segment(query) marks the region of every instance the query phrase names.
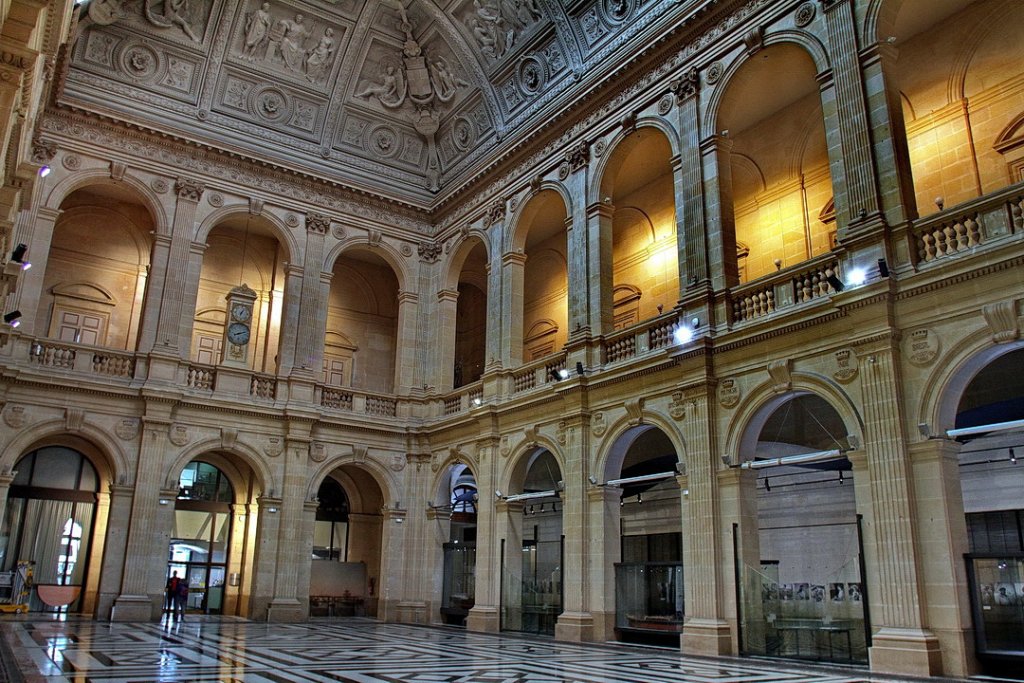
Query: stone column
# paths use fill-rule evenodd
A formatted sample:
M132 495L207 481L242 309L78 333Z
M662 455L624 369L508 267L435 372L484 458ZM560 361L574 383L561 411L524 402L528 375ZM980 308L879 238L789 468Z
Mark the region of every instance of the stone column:
M180 324L178 338L183 340L180 357L185 360L189 360L190 356L193 329L197 304L199 286L202 270L204 256L207 244L199 242L192 242L189 249L187 267L180 275L186 280L186 288L181 313Z
M504 287L503 281L505 272L502 266L502 253L499 244L492 244L486 269L487 275L487 307L485 361L485 373L501 369L504 356L504 348L509 342L503 338L503 321L511 316L513 311L504 307L506 303L503 295ZM520 306L519 312L521 328L522 311Z
M477 482L478 498L476 502L477 514L477 548L475 585L475 604L469 613L466 624L469 631L495 632L499 631L500 571L500 534L497 509L492 492L496 489L493 470L505 461L498 461L499 448L496 441L488 447L486 461L481 457Z
M725 136L716 134L705 139L701 145L703 169L703 194L709 262L707 266L713 290L719 291L739 284L738 266L736 256L736 241L731 166L730 156L733 142Z
M826 120L827 141L840 240L855 236L859 224L871 219L864 227L871 225L880 218L881 208L872 150L873 146L857 37L858 22L854 14L853 3L848 0L822 0L829 45L829 53L832 60L831 82L826 81L822 88L822 102Z
M734 632L736 652L763 653L765 646L764 622L761 595L761 580L755 572L760 570L759 515L756 471L733 468L719 469L717 476L722 513L722 537L730 543L735 533L736 551L722 549L722 559L719 566L723 577L723 589L721 595L723 613ZM740 569L740 596L749 596L742 605L736 605L735 564L738 560ZM736 615L743 619L742 628L736 628ZM741 630L744 642L739 642L738 635ZM731 526L736 523L735 532Z
M524 272L527 256L521 252L510 252L503 255L502 262L502 277L503 287L502 306L504 325L504 331L501 357L504 367L516 367L522 364L524 353L523 344L524 328Z
M124 564L120 592L115 601L111 615L111 621L148 621L159 618L161 612L168 546L173 525L174 507L177 490L164 490L161 476L163 469L163 457L168 447L168 430L171 426L169 421L163 418L143 417L143 428L130 513L130 524L124 552L120 557ZM115 557L107 554L108 561Z
M186 296L189 289L189 269L195 226L196 209L205 189L204 183L188 178L179 178L175 184L177 195L164 285L160 298L161 306L153 352L167 356L182 357L182 353L187 354L190 341L181 339ZM191 329L191 318L187 326Z
M309 597L311 593L311 584L312 554L316 513L318 506L317 500L304 500L302 510L302 524L298 533L301 549L297 564L297 571L298 577L296 595L297 599L304 604L305 614L309 616Z
M418 293L402 291L398 295L399 311L396 334L396 343L395 394L408 395L414 387L422 385L422 374L418 351L414 341L416 337L415 331L418 319Z
M565 465L566 471L562 473L565 488L562 496L562 528L564 553L562 558L563 610L556 623L555 636L557 640L582 641L593 640L594 621L590 611L590 575L593 558L590 549L590 528L587 491L588 459L590 448L589 418L585 416L574 416L559 427L564 434L566 461ZM597 561L603 560L603 556L597 556Z
M456 346L458 290L445 289L438 291L437 296L435 320L436 327L434 331L436 338L435 354L434 354L436 373L431 382L443 393L451 391L454 385L454 372L453 363L455 358Z
M278 517L278 528L274 566L274 593L268 607L267 620L274 622L295 622L305 620L308 614L308 572L305 585L300 585L300 564L308 565L310 556L309 539L302 536L306 517L305 498L309 452L309 431L312 425L304 421L293 420L289 425L280 495L281 501Z
M865 436L864 447L867 459L875 543L873 564L878 574L878 582L868 588L874 593L872 620L876 630L869 656L872 670L898 674L928 676L940 674L942 662L937 637L925 628L925 610L923 584L920 567L921 559L916 538L917 516L914 506L914 488L903 428L905 422L900 393L901 374L895 361L897 350L889 345L864 353L861 364Z
M243 577L243 585L248 588L248 618L257 620L270 619L271 613L270 606L275 594L275 584L276 564L278 553L277 541L280 533L280 510L283 500L270 496L262 496L258 499L255 513L250 509L249 520L255 519L257 523L249 525L248 536L254 550L249 577ZM292 613L296 611L293 604Z
M603 642L615 639L616 599L616 586L614 565L621 561L620 503L622 488L615 486L590 486L586 490L589 528L587 532L590 539L589 568L590 577L588 598L593 625L593 641Z
M591 292L590 287L597 287L601 281L600 270L594 270L600 252L606 245L592 236L588 218L592 207L586 206L590 180L589 166L591 153L588 142L581 142L567 152L560 168L560 175L570 196L576 199L572 208L572 215L567 217L568 306L568 342L573 342L602 333L602 329L594 324L594 320L600 320L600 308L592 312L591 299L601 297L600 291ZM605 265L610 269L611 263L610 258ZM610 242L607 246L610 254Z
M716 444L715 427L709 407L709 387L701 383L682 392L688 408L682 420L683 441L688 447L686 456L689 491L687 510L688 516L683 525L690 531L684 538L684 556L686 560L685 598L687 614L681 641L682 651L688 654L717 656L732 653L731 628L725 619L723 566L727 566L721 540L725 537L720 516L718 482L719 458L714 449Z
M969 590L964 557L969 551L968 536L959 471L958 456L961 446L957 441L937 438L911 444L909 448L917 519L917 528L928 623L941 645L943 676L967 677L977 673L973 633L973 623L968 596Z
M138 324L138 331L136 347L139 353L146 354L151 352L155 342L161 309L158 293L164 289L171 244L171 238L166 235L154 234L148 274L146 280L146 289L144 293L144 302L141 315Z
M279 329L283 332L279 335L278 342L276 373L279 377L291 374L296 357L298 338L297 328L300 317L300 310L304 287L304 270L302 266L290 263L286 266L285 281L285 288ZM272 315L265 315L266 331L270 331ZM275 302L271 291L271 310ZM269 340L261 340L261 342L269 342Z
M134 490L130 487L122 485L111 485L109 495L103 551L99 563L90 566L100 566L94 617L99 620L109 619L121 585L124 568L124 564Z
M390 508L384 508L381 531L380 599L377 617L383 622L394 622L399 620L400 606L404 592L403 552L405 544L405 522L407 514L406 510Z
M678 122L677 127L680 132L680 155L672 161L675 194L676 230L679 271L680 299L684 297L687 288L709 283L708 254L705 227L704 191L702 153L700 139L700 116L698 92L700 79L695 68L673 83L672 91L675 96Z
M95 615L99 592L100 576L93 574L85 579L80 602L82 612ZM92 525L94 532L107 527L109 520L111 494L105 491L99 491L97 495L95 511L93 516ZM106 535L99 533L93 533L93 538L89 548L87 562L89 567L102 567L105 547Z
M442 606L445 568L443 545L449 541L451 533L451 510L427 509L425 516L427 529L426 535L428 542L421 571L428 578L429 582L427 589L427 623L444 623L440 610Z
M306 240L303 267L303 275L300 288L298 320L295 328L283 327L283 336L294 336L294 355L291 374L312 382L318 378L322 370L323 341L325 321L320 318L321 306L320 298L321 290L320 274L324 264L324 253L325 237L330 225L330 218L321 214L310 212L306 217Z
M44 279L48 263L49 251L53 236L55 225L62 211L45 208L37 208L34 213L22 212L18 218L18 234L28 234L28 257L33 266L30 270L21 272L11 309L19 309L23 312L22 325L19 329L25 335L43 337L48 334L48 328L36 329L38 307L42 298ZM47 325L48 317L39 322L43 325ZM4 255L5 259L9 257L9 253Z
M586 269L581 273L578 267L574 279L572 270L573 256L569 257L570 269L569 289L570 293L570 330L574 330L581 320L572 317L573 303L573 292L576 288L586 294L586 313L585 324L593 335L610 334L614 329L613 292L613 254L612 250L614 205L602 201L588 206L586 214L586 230L569 230L569 234L573 239L570 247L571 253L584 247L587 251ZM585 240L585 245L580 245L580 240Z

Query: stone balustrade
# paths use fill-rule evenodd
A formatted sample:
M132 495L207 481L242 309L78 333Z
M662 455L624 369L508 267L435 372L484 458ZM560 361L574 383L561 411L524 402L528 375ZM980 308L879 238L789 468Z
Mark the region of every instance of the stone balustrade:
M802 263L795 267L781 270L731 290L729 294L731 305L731 323L740 323L764 318L788 307L809 302L834 294L836 290L827 282L830 276L841 277L839 260L835 254L828 253Z

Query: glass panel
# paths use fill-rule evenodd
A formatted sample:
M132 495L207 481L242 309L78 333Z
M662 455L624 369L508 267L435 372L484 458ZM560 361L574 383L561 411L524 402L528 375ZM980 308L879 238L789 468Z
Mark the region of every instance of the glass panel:
M447 542L444 546L444 572L442 592L442 606L441 611L446 624L463 625L468 612L475 603L475 575L476 547Z
M561 539L539 542L527 541L523 544L518 568L513 557L507 558L503 572L503 605L502 628L506 630L553 635L556 621L562 611Z
M792 533L800 533L800 545L805 548L828 548L828 560L807 561L810 556L787 559L754 567L740 563L742 648L743 654L843 662L867 663L867 648L863 591L856 524L793 528Z
M980 616L979 650L985 654L1012 654L1018 656L1024 655L1024 557L1008 558L976 558L969 561L973 563L973 580L972 591L975 597L976 613Z
M636 563L638 564L616 564L616 628L641 631L682 633L684 613L684 599L683 568L681 564Z
M74 490L78 488L78 475L82 456L75 451L62 448L45 448L37 451L32 477L31 486Z
M221 566L210 567L210 581L207 590L207 595L206 612L212 614L218 614L222 613L226 570Z
M214 513L214 539L213 546L212 561L216 563L225 563L227 560L227 553L230 541L230 525L231 517L230 513Z
M15 568L17 560L16 553L19 542L19 534L22 527L21 521L27 501L19 498L11 498L7 504L2 536L0 536L0 567L5 571L10 571Z
M209 562L210 544L209 540L210 532L210 526L213 520L214 514L200 511L176 510L174 531L170 546L170 561L179 563L188 562Z
M207 587L207 578L208 568L205 566L189 566L188 573L189 592L187 600L186 609L191 610L202 610Z
M312 554L313 559L324 560L331 559L332 541L331 542L332 530L332 522L324 521L316 521L314 524L314 534Z

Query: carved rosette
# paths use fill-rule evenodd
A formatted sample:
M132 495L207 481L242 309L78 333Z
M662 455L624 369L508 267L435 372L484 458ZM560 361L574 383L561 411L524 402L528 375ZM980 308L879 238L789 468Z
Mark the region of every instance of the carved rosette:
M724 70L723 62L719 61L715 61L708 66L705 73L705 80L708 85L714 85L720 80Z
M134 418L124 418L116 423L114 430L115 434L123 441L132 441L138 436L140 424L138 419Z
M547 82L548 77L546 67L543 61L532 55L523 59L520 63L517 74L518 82L520 89L525 93L529 95L535 95L543 89Z
M663 116L668 114L671 110L674 104L675 99L673 95L667 94L660 99L658 103L658 113Z
M180 447L187 445L190 441L190 434L187 426L175 423L168 426L168 440L174 445Z
M802 28L810 24L814 18L816 11L812 2L806 2L798 7L794 15L794 19L797 26Z
M717 397L720 406L729 409L734 408L740 401L742 397L742 391L738 382L734 379L725 379L720 382L717 389Z
M419 243L417 250L420 259L426 262L431 263L436 262L440 257L442 250L442 246L435 242L429 242L423 241Z
M224 198L222 194L217 192L213 192L207 196L207 202L212 206L216 208L222 207L224 203Z
M935 360L939 353L939 340L936 334L931 329L919 329L905 336L903 343L903 353L911 364L921 367L929 365Z
M150 183L150 187L158 194L165 194L170 190L170 185L168 181L162 178L156 178Z
M331 221L330 217L316 212L309 212L306 217L306 226L307 232L322 235L326 235L330 227Z
M470 149L476 144L478 136L476 127L470 118L463 116L458 116L453 123L451 138L456 148L460 151L464 152Z
M853 380L859 374L859 361L855 353L850 349L844 349L834 353L835 363L835 367L832 373L833 377L838 381L842 383L847 383Z
M595 157L601 157L606 152L607 144L604 140L600 140L595 142L593 148L593 153Z
M187 199L195 202L199 202L205 190L205 184L199 181L193 179L181 177L176 180L175 187L175 191L180 199Z
M156 76L161 69L160 57L155 50L144 44L138 43L129 46L122 51L120 57L120 68L128 77L138 80L149 80Z
M81 168L82 160L78 155L72 154L65 154L62 159L62 165L67 169L71 171L75 171Z

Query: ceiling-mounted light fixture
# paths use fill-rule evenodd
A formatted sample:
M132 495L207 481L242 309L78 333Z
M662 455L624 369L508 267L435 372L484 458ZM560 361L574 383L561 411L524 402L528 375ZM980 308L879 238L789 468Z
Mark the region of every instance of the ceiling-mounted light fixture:
M841 280L834 274L830 274L826 276L826 280L831 287L837 292L842 292L845 288L845 286Z
M26 259L27 252L28 248L26 244L20 242L14 249L11 254L11 261L21 264L22 270L26 270L31 268L31 264Z
M8 313L4 314L3 319L4 322L12 327L18 327L20 324L21 313L20 310L15 310Z

